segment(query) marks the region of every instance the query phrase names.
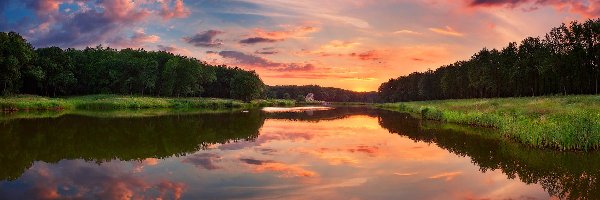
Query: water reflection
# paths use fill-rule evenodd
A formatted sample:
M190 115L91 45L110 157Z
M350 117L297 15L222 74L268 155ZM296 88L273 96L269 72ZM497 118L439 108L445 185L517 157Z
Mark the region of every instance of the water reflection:
M192 153L216 143L226 143L239 140L251 140L259 135L258 129L263 125L265 118L263 113L256 111L247 113L236 112L221 114L175 115L147 117L105 118L91 117L76 115L67 115L55 118L17 119L0 121L0 170L0 179L13 180L17 178L36 161L43 161L49 163L55 163L64 159L81 159L100 163L116 159L121 160L142 160L148 158L161 158Z
M340 199L445 199L486 198L499 199L538 198L545 199L552 195L565 198L593 198L598 192L597 180L600 161L598 154L564 153L531 149L501 140L491 130L479 129L416 120L406 115L361 107L342 107L332 110L318 110L289 113L284 112L266 113L254 110L247 113L236 111L228 113L173 115L146 117L121 117L117 118L70 115L49 118L0 120L0 180L0 198L5 199L54 199L58 198L111 199L236 199L271 198L302 199L307 198Z
M379 124L391 132L408 137L413 140L432 143L457 155L466 156L484 172L497 169L502 171L507 177L512 179L517 178L521 181L530 184L539 184L551 195L567 199L592 199L600 197L600 186L598 178L600 178L600 155L597 151L592 153L560 152L530 148L500 139L497 135L489 134L489 130L472 128L441 123L420 121L409 116L380 110Z

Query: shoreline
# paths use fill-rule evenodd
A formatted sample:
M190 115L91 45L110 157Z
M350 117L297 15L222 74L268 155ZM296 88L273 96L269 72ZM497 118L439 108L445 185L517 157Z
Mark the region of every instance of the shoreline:
M211 98L185 97L183 98L138 96L118 95L110 95L94 95L78 96L59 98L53 98L30 95L20 95L9 97L0 97L0 111L5 112L30 111L52 111L75 110L108 110L131 109L155 109L159 108L178 109L220 109L243 108L251 108L269 106L291 106L297 103L292 100L271 99L263 100L254 100L250 102L243 102L238 100Z
M556 96L534 97L506 98L423 101L377 104L376 107L393 111L409 113L423 119L475 126L488 127L499 130L503 138L510 139L537 148L548 148L566 151L587 151L600 149L600 95L578 95L576 96Z

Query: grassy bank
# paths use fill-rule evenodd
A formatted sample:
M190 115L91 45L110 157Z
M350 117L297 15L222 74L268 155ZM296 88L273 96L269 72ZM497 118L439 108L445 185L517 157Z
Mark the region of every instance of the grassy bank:
M0 109L4 111L33 110L69 110L73 109L88 110L132 109L163 108L207 108L211 109L234 108L245 108L267 106L291 106L296 102L289 100L257 100L247 103L235 100L207 98L171 98L149 97L114 95L94 95L60 98L51 98L36 96L22 95L11 97L4 97L0 98Z
M508 98L488 99L448 100L378 104L377 107L415 114L425 119L436 120L454 123L491 127L499 129L504 137L511 138L528 145L539 147L546 147L564 150L585 150L598 149L600 145L600 96L559 96L553 97Z

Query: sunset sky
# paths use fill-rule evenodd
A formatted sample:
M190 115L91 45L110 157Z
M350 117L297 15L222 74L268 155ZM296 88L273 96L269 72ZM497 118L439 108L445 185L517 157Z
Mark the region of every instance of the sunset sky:
M0 5L0 31L16 31L29 40L36 48L51 46L82 48L99 44L116 48L143 48L149 50L163 50L194 57L212 64L225 64L257 71L265 83L270 85L311 84L337 87L359 91L376 90L381 83L391 78L417 71L422 71L467 58L483 47L500 48L509 42L518 41L528 36L541 36L555 26L575 20L583 20L600 16L600 0L354 0L196 0L7 0L1 0Z

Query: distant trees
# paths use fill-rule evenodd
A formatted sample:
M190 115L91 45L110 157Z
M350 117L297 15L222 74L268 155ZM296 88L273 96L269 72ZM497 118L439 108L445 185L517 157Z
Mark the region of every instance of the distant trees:
M269 86L267 90L267 98L288 99L293 99L304 101L307 94L312 93L314 94L314 100L333 102L378 102L377 92L357 92L338 88L328 87L323 87L315 85L296 86L294 85L284 85L282 86Z
M381 99L386 102L466 98L482 98L550 95L557 94L600 94L600 18L580 23L575 21L567 25L563 24L551 30L544 38L528 37L519 44L513 42L500 50L485 48L475 54L468 61L459 61L439 68L434 71L418 72L392 79L380 86L378 92Z
M92 48L88 47L82 50L53 47L34 49L29 43L18 34L13 32L8 33L0 32L0 92L4 95L22 93L50 96L97 94L101 93L126 94L182 97L201 96L227 98L234 98L246 101L263 96L264 84L255 72L224 66L213 66L193 58L177 55L162 51L146 51L142 49L124 49L120 50L99 46Z

